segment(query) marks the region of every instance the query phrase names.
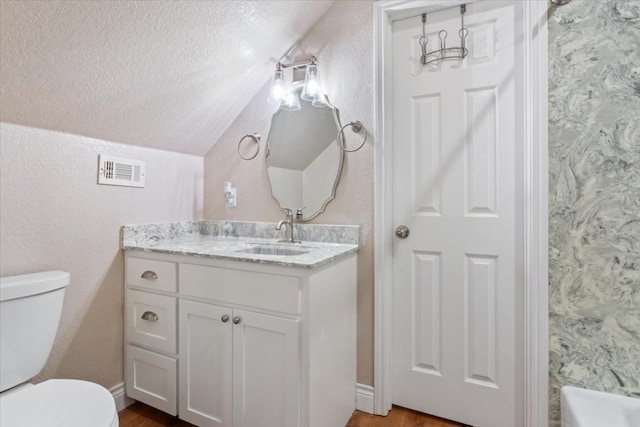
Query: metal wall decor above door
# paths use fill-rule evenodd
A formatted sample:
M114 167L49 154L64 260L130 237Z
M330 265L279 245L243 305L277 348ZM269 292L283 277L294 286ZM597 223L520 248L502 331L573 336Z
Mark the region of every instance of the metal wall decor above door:
M429 51L428 46L429 40L426 34L426 29L427 13L421 14L422 24L422 35L418 42L422 52L419 63L423 66L434 63L452 59L464 59L468 53L466 46L466 41L469 31L464 25L464 15L466 12L466 5L460 5L461 29L457 32L460 39L460 46L452 47L446 47L446 41L448 33L445 29L438 31L438 36L440 43L440 48Z

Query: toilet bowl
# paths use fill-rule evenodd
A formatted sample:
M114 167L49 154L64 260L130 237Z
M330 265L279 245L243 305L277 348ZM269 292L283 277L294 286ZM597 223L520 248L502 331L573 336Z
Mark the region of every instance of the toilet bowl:
M60 317L65 288L69 283L69 273L56 271L0 278L0 427L118 427L118 417L114 399L108 390L97 384L81 380L53 379L34 385L26 382L42 370L52 348Z

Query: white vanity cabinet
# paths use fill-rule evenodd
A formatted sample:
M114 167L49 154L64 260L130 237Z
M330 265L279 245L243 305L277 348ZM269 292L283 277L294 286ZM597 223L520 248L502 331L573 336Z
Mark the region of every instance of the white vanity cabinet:
M356 294L356 259L354 254L317 268L300 268L126 250L126 389L129 396L202 427L333 427L345 425L355 408ZM167 277L173 274L174 288ZM163 269L161 274L152 268L158 266ZM173 271L166 263L176 266Z

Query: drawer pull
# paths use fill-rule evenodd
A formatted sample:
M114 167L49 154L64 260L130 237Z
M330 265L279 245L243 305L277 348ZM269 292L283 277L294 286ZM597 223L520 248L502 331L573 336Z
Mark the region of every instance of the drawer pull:
M148 271L143 272L141 276L141 278L145 279L154 280L158 278L157 274L155 272L147 270Z
M152 321L158 321L159 319L158 315L156 313L149 311L147 311L143 313L141 317L143 320Z
M225 323L229 320L229 315L226 314L222 316L221 319L222 322Z
M241 320L241 318L237 316L235 317L234 317L232 321L233 321L234 324L239 324Z

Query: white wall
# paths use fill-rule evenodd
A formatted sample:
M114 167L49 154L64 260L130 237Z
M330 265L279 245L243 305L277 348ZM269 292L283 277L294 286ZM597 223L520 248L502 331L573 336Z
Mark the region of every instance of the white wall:
M0 275L4 276L55 269L71 272L71 284L67 287L60 326L50 359L38 380L54 377L83 379L97 382L109 388L123 381L123 255L119 247L120 227L125 224L156 222L201 218L202 200L203 158L195 156L112 143L80 136L4 123L0 123ZM146 161L146 187L142 189L97 185L98 153Z

